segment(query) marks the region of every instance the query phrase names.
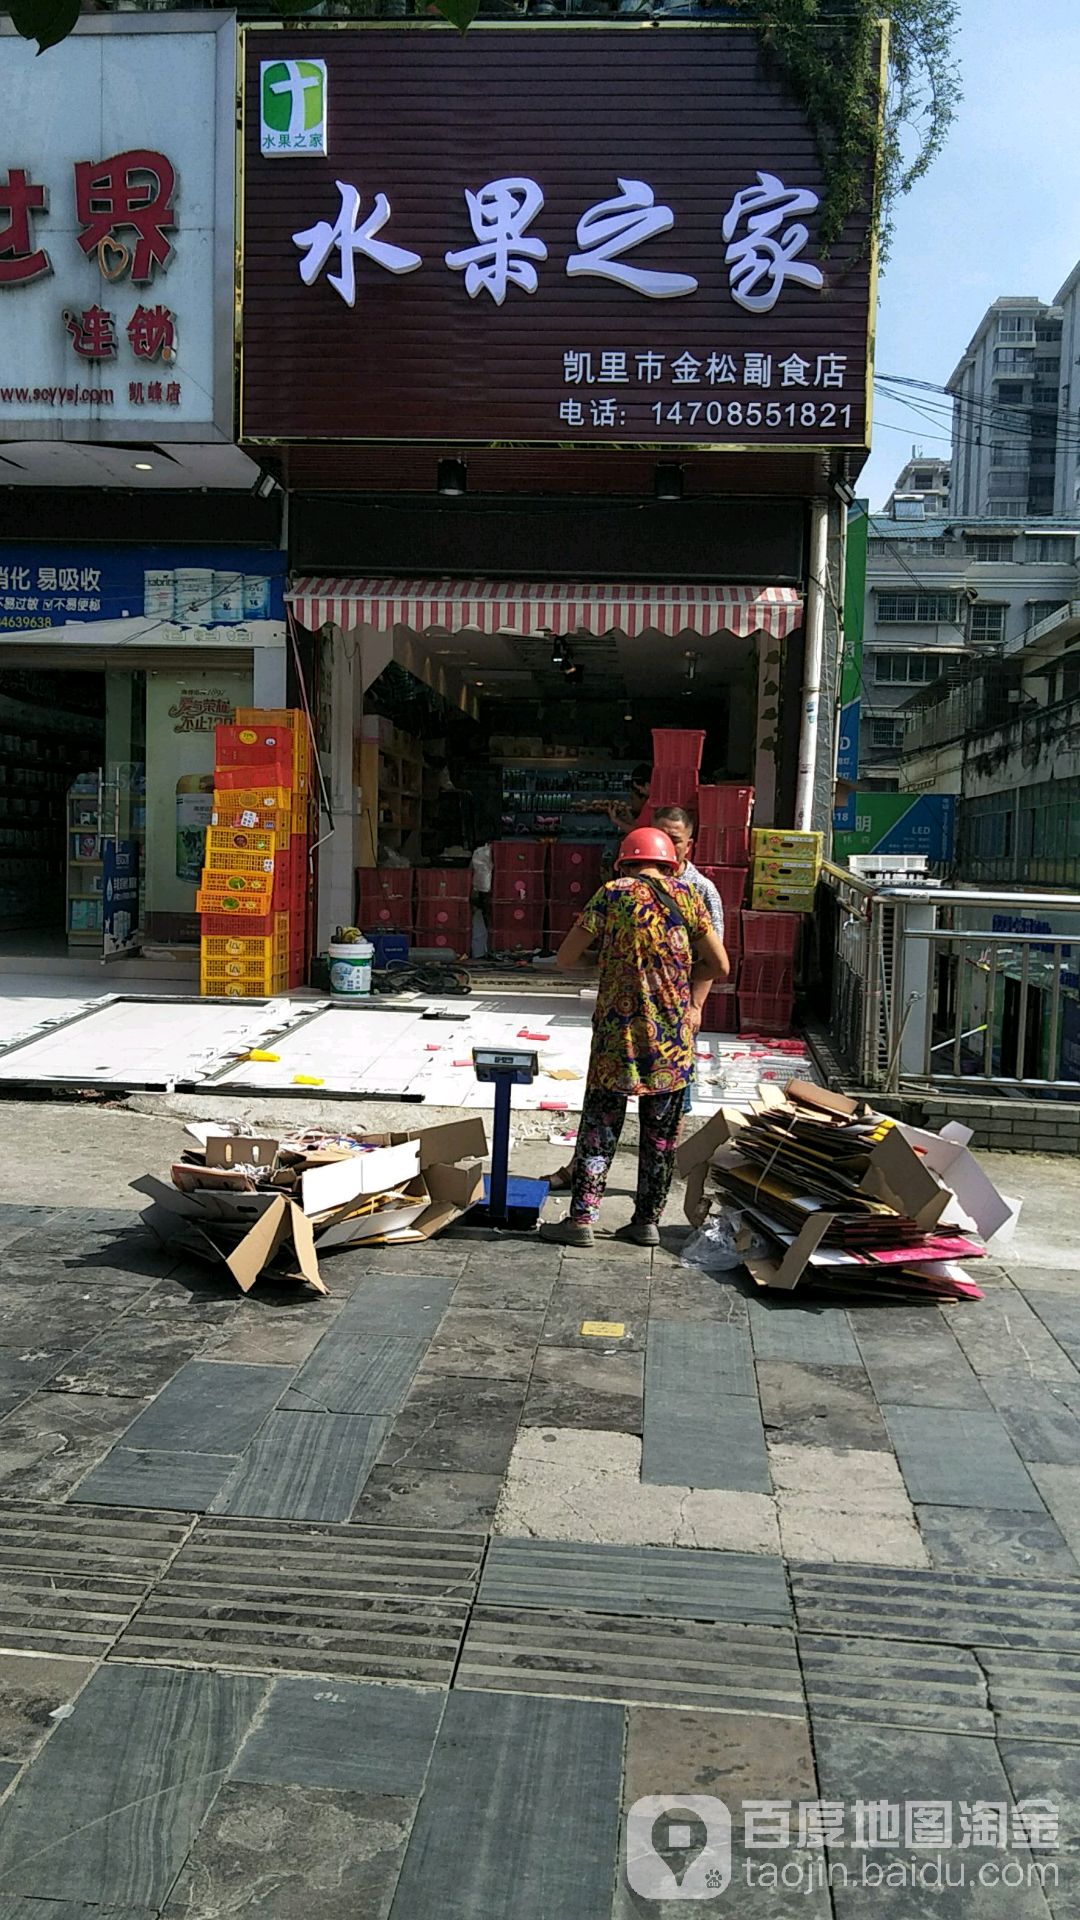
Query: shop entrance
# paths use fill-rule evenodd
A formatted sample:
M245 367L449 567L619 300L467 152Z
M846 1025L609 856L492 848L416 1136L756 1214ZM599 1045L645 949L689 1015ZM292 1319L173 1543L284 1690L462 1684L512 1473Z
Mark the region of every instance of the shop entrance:
M145 757L145 676L139 672L0 668L0 956L52 956L102 949L106 835L141 838L144 823L141 797Z

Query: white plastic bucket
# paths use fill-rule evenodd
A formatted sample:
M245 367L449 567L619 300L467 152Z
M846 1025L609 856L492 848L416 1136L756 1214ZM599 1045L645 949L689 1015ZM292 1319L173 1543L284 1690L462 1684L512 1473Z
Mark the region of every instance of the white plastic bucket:
M329 969L332 997L350 1000L370 994L374 948L368 941L360 941L355 943L331 942L329 946Z

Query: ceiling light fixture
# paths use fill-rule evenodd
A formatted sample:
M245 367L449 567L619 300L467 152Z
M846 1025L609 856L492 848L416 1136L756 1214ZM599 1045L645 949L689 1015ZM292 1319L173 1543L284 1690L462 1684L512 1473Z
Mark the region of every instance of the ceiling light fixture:
M681 464L671 463L669 464L657 464L654 471L654 495L657 500L671 501L683 499L683 468Z
M443 459L437 463L437 490L439 494L448 497L463 497L467 490L467 467L465 461L458 459Z

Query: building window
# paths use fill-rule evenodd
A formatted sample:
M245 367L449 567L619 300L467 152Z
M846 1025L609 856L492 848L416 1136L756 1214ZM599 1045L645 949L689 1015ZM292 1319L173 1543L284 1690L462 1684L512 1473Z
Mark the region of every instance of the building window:
M1027 438L1020 440L992 441L990 451L992 468L1012 470L1027 468L1029 457Z
M915 489L925 489L934 487L934 477L931 471L920 470L913 473L911 484Z
M1007 517L1023 516L1027 510L1027 499L1003 499L995 502L995 510L1000 516Z
M873 719L871 723L871 745L875 748L893 748L902 744L904 732L903 723L892 719Z
M977 603L971 607L969 618L969 639L974 643L998 642L1004 639L1006 608L1004 604Z
M887 539L873 537L868 539L867 544L868 555L882 556L890 550L891 544Z
M997 390L997 401L1003 406L1023 404L1024 396L1024 389L1021 383L999 382Z
M1013 560L1014 543L1011 538L973 536L965 538L965 552L973 560L980 563L993 562L1005 562Z
M1029 314L1003 314L998 316L997 327L997 337L999 341L1015 342L1019 340L1029 341L1035 339L1035 325L1033 316Z
M938 678L945 669L946 657L936 652L916 651L912 652L882 652L874 654L874 678L878 685L922 685L931 683Z
M1035 359L1035 370L1037 374L1047 374L1056 373L1060 366L1060 356L1047 356L1037 355Z
M1026 557L1029 561L1042 562L1058 562L1065 565L1070 564L1074 558L1076 541L1074 535L1052 535L1026 536Z
M1029 350L1021 348L1004 347L995 349L994 368L995 375L1003 373L1019 374L1032 372L1034 368L1034 354Z
M957 620L958 598L953 593L880 592L876 598L876 617L879 624L955 624Z
M1067 600L1058 600L1050 601L1036 601L1029 603L1028 614L1028 625L1034 627L1069 604Z
M1056 405L1058 398L1058 388L1054 386L1042 386L1036 385L1033 391L1033 402L1037 405Z
M936 556L945 556L948 551L948 542L943 538L934 538L931 543L931 552Z

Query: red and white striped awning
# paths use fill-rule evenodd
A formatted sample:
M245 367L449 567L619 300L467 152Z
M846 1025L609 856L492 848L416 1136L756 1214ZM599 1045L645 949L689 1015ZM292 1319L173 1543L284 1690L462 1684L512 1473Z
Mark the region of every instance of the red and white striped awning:
M783 639L801 624L803 608L799 591L788 587L629 584L515 583L486 581L328 578L310 577L295 580L286 597L299 623L313 631L330 622L347 632L365 625L385 634L400 625L421 633L431 629L526 635L546 630L562 635L579 629L597 635L616 629L633 637L649 629L672 636L684 632L707 636L727 631L743 638L759 630Z

